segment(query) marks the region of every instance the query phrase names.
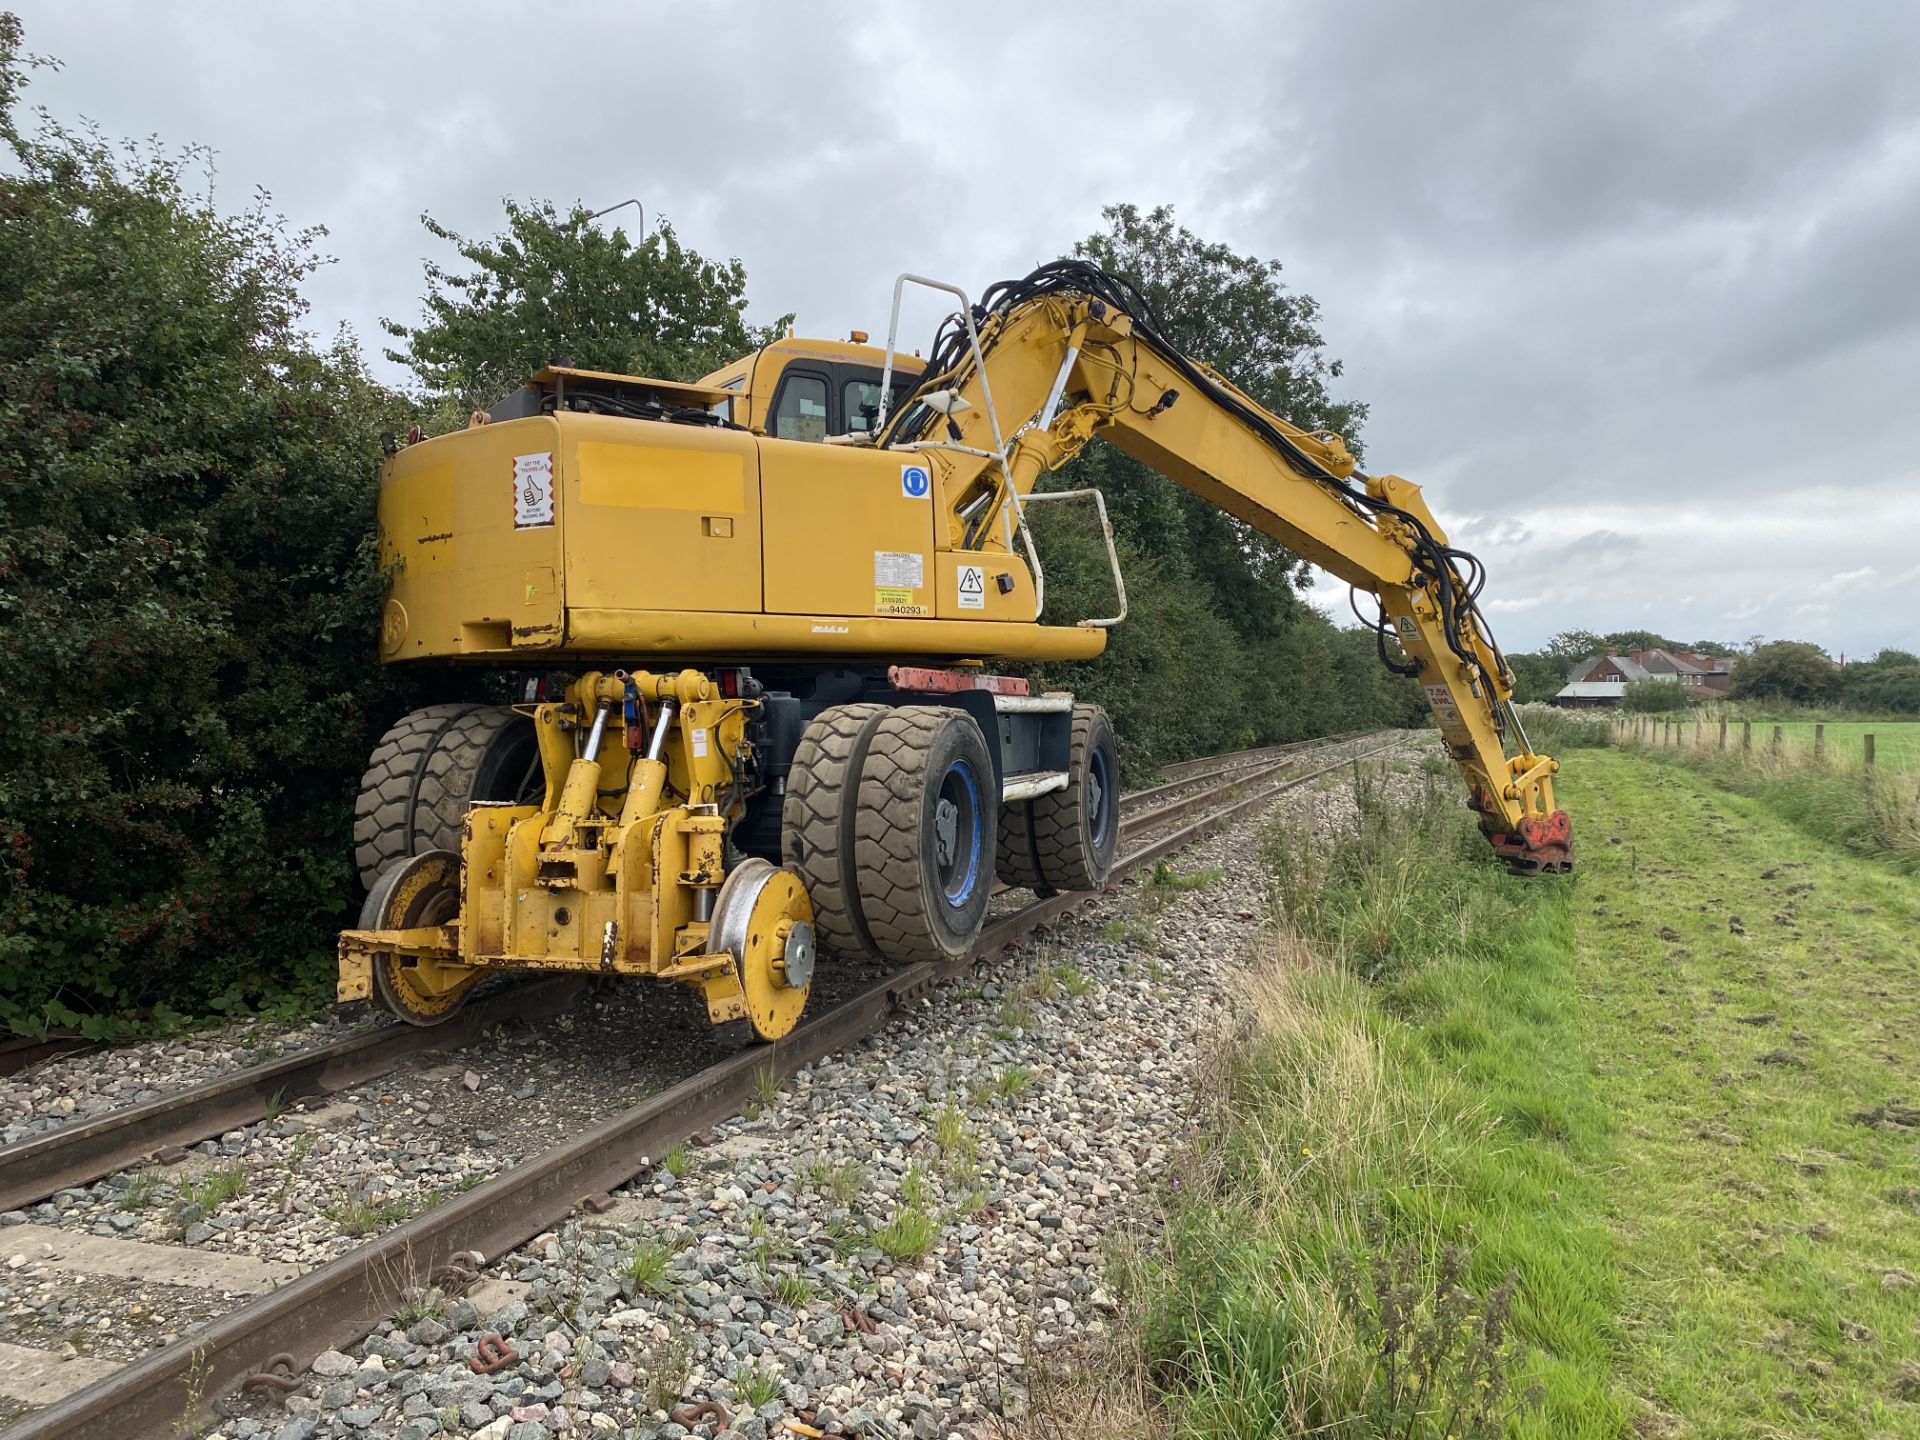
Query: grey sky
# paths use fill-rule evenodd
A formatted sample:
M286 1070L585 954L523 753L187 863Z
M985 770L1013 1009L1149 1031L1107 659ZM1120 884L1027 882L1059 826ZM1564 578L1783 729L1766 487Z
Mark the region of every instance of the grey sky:
M607 204L636 195L699 250L744 259L758 319L796 310L802 332L884 331L892 275L913 268L977 289L1056 253L1096 226L1103 202L1169 203L1200 234L1285 263L1291 284L1318 297L1347 392L1372 403L1368 463L1422 483L1443 523L1489 562L1488 610L1509 649L1570 626L1657 629L1679 638L1803 637L1854 656L1920 639L1920 8L1908 3L1623 4L971 5L933 12L902 6L110 5L83 0L0 0L23 15L29 48L65 61L28 98L118 133L214 147L220 198L236 206L262 185L296 224L325 223L337 261L310 288L319 327L347 321L377 353L377 316L412 317L422 288L423 208L462 232L493 232L502 195ZM935 310L911 311L905 333L923 341Z

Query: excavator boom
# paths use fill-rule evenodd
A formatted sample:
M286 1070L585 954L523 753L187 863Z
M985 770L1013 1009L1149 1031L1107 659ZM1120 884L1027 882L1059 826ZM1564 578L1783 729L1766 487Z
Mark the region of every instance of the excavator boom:
M1533 753L1511 705L1513 679L1475 602L1483 575L1476 559L1451 546L1416 485L1395 475L1364 475L1338 435L1306 431L1271 413L1218 373L1182 354L1161 336L1144 298L1124 282L1082 261L1060 261L988 291L983 304L948 321L914 395L883 423L878 445L922 453L937 472L944 542L961 551L986 545L998 525L1019 533L1036 484L1098 436L1321 568L1376 598L1381 659L1420 681L1450 753L1466 775L1485 835L1515 871L1525 873L1571 870L1571 825L1552 797L1556 761Z

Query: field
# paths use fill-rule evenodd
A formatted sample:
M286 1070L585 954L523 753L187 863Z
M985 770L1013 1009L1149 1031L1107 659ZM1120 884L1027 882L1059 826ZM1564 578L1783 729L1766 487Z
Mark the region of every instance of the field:
M1824 725L1825 746L1832 758L1858 764L1862 753L1862 735L1875 735L1876 765L1920 773L1920 722L1869 721L1865 722L1829 722ZM1782 723L1783 739L1787 745L1811 750L1814 743L1814 723L1797 721ZM1772 726L1755 722L1755 745L1763 744L1771 736Z
M1863 751L1862 736L1874 734L1878 767L1920 773L1920 721L1824 721L1826 755L1836 763L1860 765ZM1760 751L1769 745L1776 723L1789 749L1811 752L1815 738L1815 721L1795 720L1778 722L1756 718L1752 723L1753 748ZM1671 719L1682 732L1682 738L1690 743L1696 721L1708 748L1717 744L1718 716L1710 712L1648 717L1661 726ZM1742 723L1738 717L1729 719L1728 752L1739 749ZM1630 723L1634 717L1623 717Z
M1559 788L1576 821L1580 871L1573 879L1512 880L1497 872L1453 809L1449 778L1363 804L1360 831L1320 861L1283 835L1269 839L1282 959L1250 999L1251 1024L1224 1060L1218 1121L1198 1139L1189 1188L1170 1197L1161 1242L1128 1266L1143 1374L1157 1375L1169 1434L1252 1438L1278 1433L1460 1437L1869 1437L1920 1434L1920 955L1920 879L1824 840L1758 797L1727 791L1708 770L1633 751L1583 750L1568 755ZM1427 1357L1411 1381L1401 1356Z

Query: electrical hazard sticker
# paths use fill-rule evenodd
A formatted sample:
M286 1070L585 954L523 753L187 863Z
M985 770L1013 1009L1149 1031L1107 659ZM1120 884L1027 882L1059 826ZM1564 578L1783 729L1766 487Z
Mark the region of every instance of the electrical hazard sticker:
M963 565L957 566L957 602L959 608L980 610L985 608L984 567L977 565Z
M515 529L550 527L555 523L553 484L552 452L515 456L513 472L513 503Z
M901 490L903 498L916 499L926 499L931 494L931 477L927 467L921 464L907 463L901 465Z

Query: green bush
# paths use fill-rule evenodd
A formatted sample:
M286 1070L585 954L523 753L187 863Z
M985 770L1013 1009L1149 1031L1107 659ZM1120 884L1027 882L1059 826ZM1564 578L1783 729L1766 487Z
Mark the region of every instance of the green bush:
M1682 681L1676 678L1662 679L1632 680L1625 685L1621 708L1632 713L1660 714L1684 710L1693 702L1694 692Z
M349 337L318 347L301 329L300 281L317 263L313 233L291 233L263 205L225 217L191 178L198 156L111 149L96 135L53 126L23 133L15 110L22 73L17 22L0 16L0 141L11 161L0 181L0 476L0 694L8 719L0 737L0 1021L29 1031L51 1021L111 1032L121 1011L231 1006L291 982L320 984L330 968L331 934L355 895L347 841L353 786L371 739L400 701L370 656L383 596L370 538L378 434L402 421L394 398L367 378Z

